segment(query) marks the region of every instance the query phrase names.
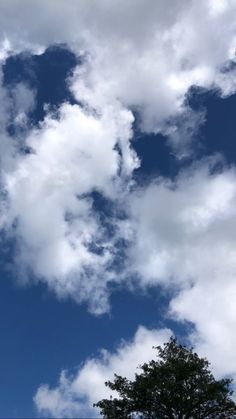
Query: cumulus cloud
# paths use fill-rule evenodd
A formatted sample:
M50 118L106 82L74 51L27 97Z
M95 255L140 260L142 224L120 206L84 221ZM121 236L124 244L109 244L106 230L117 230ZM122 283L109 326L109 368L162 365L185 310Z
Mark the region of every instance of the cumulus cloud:
M205 282L200 283L200 281L190 288L181 292L171 303L171 314L177 319L181 321L188 321L194 323L194 331L190 337L192 343L198 353L207 357L211 362L217 375L222 377L226 375L236 377L236 363L235 348L236 342L235 335L236 319L235 300L236 294L235 273L226 272L219 283L214 280L214 275L210 278L205 278ZM227 264L228 255L224 255L226 259L224 264ZM213 251L213 257L215 256Z
M145 0L131 1L115 0L112 8L107 0L97 2L72 0L69 8L65 1L45 1L14 0L0 2L0 35L3 60L8 54L27 49L39 52L52 43L67 43L77 55L83 56L82 63L78 66L70 83L71 89L78 101L84 105L86 112L78 106L62 105L58 121L49 115L39 129L29 134L24 140L30 154L25 155L17 151L4 132L1 148L5 155L2 173L2 187L7 198L7 211L1 215L3 227L14 230L19 246L18 258L26 270L29 269L49 284L60 295L78 295L78 289L87 296L87 291L82 291L84 282L80 279L88 276L88 271L100 290L106 288L107 278L104 274L112 260L115 249L115 241L108 244L98 219L93 210L88 194L96 190L111 199L124 198L127 192L133 169L137 167L138 161L130 146L132 118L131 110L138 111L142 130L150 132L161 131L170 135L170 142L180 155L184 155L188 138L202 122L202 118L188 111L185 104L185 96L192 84L210 88L217 88L223 94L229 94L235 91L234 66L224 69L229 60L234 61L235 39L235 3L231 1L175 1L151 1L148 8ZM18 85L15 97L19 105L32 106L29 92ZM102 252L91 252L91 243L101 242ZM23 125L25 112L17 112L15 121ZM176 123L176 119L180 118L182 129ZM219 35L217 28L225 28Z
M64 0L39 1L23 0L2 0L0 6L0 57L3 61L7 55L28 49L41 53L47 46L57 43L66 43L82 60L70 81L70 87L81 106L65 104L58 110L58 117L49 114L40 127L27 134L24 140L28 150L27 154L17 149L7 134L8 102L4 88L0 88L0 100L5 105L0 107L1 134L1 185L4 196L4 203L1 213L1 226L17 239L19 266L26 272L33 272L35 277L47 283L60 297L71 296L77 301L88 301L92 310L99 313L108 309L108 284L117 279L112 269L119 239L131 242L126 254L127 275L136 273L142 286L161 284L167 288L173 285L177 294L171 305L172 312L182 320L189 319L197 326L198 345L206 350L213 345L216 338L209 333L204 323L204 313L213 329L216 321L219 332L229 330L234 312L229 303L222 318L213 315L213 306L218 303L223 285L225 301L233 294L235 273L235 171L232 167L214 171L211 163L206 162L181 174L175 182L159 179L141 189L132 184L132 173L139 163L131 144L133 115L138 115L141 130L148 132L161 132L168 135L176 153L183 156L189 148L189 138L204 121L203 115L191 113L186 104L186 95L192 85L217 90L223 97L235 92L235 53L236 5L234 0L162 1L151 0L148 8L146 0L114 0L111 8L110 1L71 0L70 5ZM95 190L127 211L127 221L113 219L114 235L109 237L94 207L91 195ZM32 106L31 96L20 86L15 97L22 98L18 106ZM198 304L206 304L203 313L198 313ZM204 295L204 289L211 290L209 296ZM131 185L134 190L127 199Z
M49 415L53 417L65 417L69 418L86 416L87 417L97 417L98 413L97 409L93 408L93 404L103 398L109 398L110 394L110 390L104 386L104 382L110 379L112 380L114 372L132 379L137 371L137 366L155 357L155 353L153 346L161 345L169 339L171 331L167 329L154 330L150 330L140 325L131 341L122 341L114 353L108 351L103 349L98 357L93 357L85 361L85 362L72 377L65 370L61 373L58 385L52 388L44 384L39 387L34 398L38 411L45 416Z
M195 330L191 337L192 342L200 353L207 356L212 362L219 375L236 373L235 345L236 343L234 331L235 327L236 265L236 232L234 226L236 211L236 173L234 167L225 168L215 158L195 165L187 171L183 171L175 181L163 179L157 179L147 186L135 192L130 199L130 230L133 230L133 243L128 250L127 265L131 271L136 271L142 287L159 284L173 293L168 314L177 320L190 322L195 326Z
M214 160L200 163L187 170L182 172L176 180L172 181L161 178L154 181L148 186L133 193L130 199L130 206L131 218L134 224L133 229L135 237L133 246L130 250L130 257L133 262L133 266L147 282L157 281L166 282L166 276L179 283L183 283L197 276L203 280L214 272L214 276L222 276L222 269L230 265L234 271L234 259L231 251L232 258L212 257L214 252L222 255L227 253L229 249L234 249L234 232L231 227L235 213L235 199L236 193L235 168L223 169L218 173L214 173Z
M18 261L25 269L30 269L38 278L42 278L59 296L68 295L79 301L89 298L95 305L94 310L104 310L105 299L103 292L107 282L112 276L108 268L113 256L113 242L108 240L99 220L99 215L94 212L91 192L96 191L113 200L122 188L122 178L126 181L138 163L135 153L128 147L131 135L132 113L123 109L109 109L99 116L89 114L78 105L65 104L61 107L59 120L49 115L40 128L32 131L26 141L26 145L32 152L16 157L14 170L4 172L3 183L6 196L6 211L2 215L4 227L14 231L19 244ZM114 147L120 143L120 152ZM92 250L97 246L100 251Z
M56 43L67 43L76 53L84 55L84 65L77 70L72 88L76 95L97 107L118 100L125 106L140 111L142 129L150 132L164 130L169 119L183 112L185 95L191 85L199 85L208 88L215 87L221 90L223 94L231 94L235 89L234 69L226 73L221 71L227 60L235 60L235 17L236 9L235 2L223 0L194 1L180 0L173 2L169 0L150 1L148 7L145 0L133 0L128 3L124 0L115 0L111 8L109 0L102 0L95 3L90 0L71 0L69 8L65 0L47 2L47 1L14 0L10 2L3 0L0 7L0 37L3 43L7 41L13 51L21 51L25 49L41 50L47 46Z
M141 129L147 132L168 132L170 121L186 112L184 101L188 89L193 85L217 89L223 94L229 94L235 91L235 79L234 70L223 72L221 67L230 60L235 60L235 3L229 1L217 9L213 3L208 1L192 2L178 1L174 4L160 1L152 3L152 7L147 8L144 1L135 2L135 14L130 13L134 5L125 6L121 0L115 3L114 13L119 26L113 22L113 13L108 17L109 24L104 22L100 27L100 20L103 15L107 16L107 6L106 2L101 3L101 13L97 13L98 18L93 31L89 32L88 40L90 52L83 67L76 70L72 89L79 98L92 103L94 107L101 106L118 98L124 105L139 112L141 120ZM224 33L219 34L216 28L224 27ZM112 24L112 36L107 35Z

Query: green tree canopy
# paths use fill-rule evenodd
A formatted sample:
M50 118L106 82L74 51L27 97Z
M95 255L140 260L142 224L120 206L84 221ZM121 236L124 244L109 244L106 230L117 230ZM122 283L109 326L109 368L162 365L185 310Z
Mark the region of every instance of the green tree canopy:
M158 358L140 366L141 374L136 374L133 382L124 377L115 374L115 378L113 382L109 381L104 384L112 390L117 392L116 397L108 399L104 399L93 405L100 408L100 412L104 418L111 419L140 418L138 419L196 419L211 419L236 418L236 405L231 398L232 394L231 384L233 380L227 379L216 380L211 372L209 368L209 363L205 358L201 358L190 349L177 343L176 339L171 338L169 342L165 343L163 347L156 347Z

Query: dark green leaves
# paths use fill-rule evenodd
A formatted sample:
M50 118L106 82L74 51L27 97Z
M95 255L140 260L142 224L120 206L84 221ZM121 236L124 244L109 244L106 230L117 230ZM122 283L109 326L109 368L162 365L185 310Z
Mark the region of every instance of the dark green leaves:
M95 406L99 407L104 418L111 419L123 419L127 418L150 419L211 419L236 418L236 406L230 396L232 395L230 379L216 380L209 369L209 362L203 358L199 358L197 354L190 349L177 343L178 342L173 338L162 347L156 347L158 354L158 359L151 361L140 366L141 373L136 375L133 382L124 377L115 374L115 381L104 383L112 390L118 392L119 398L104 399L98 402Z

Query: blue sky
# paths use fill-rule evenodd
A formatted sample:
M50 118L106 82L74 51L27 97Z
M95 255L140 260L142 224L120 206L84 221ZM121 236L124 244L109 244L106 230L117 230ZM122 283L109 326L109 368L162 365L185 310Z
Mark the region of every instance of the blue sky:
M131 339L139 324L143 324L148 327L153 328L163 324L162 314L165 310L168 295L163 294L160 290L155 288L150 291L144 291L140 290L136 293L118 288L112 297L112 308L111 312L98 317L88 313L86 307L78 305L69 300L59 301L47 289L44 285L39 284L34 287L28 285L23 286L16 281L14 269L12 263L14 243L4 240L2 248L1 280L1 329L2 333L1 360L1 370L4 377L1 383L1 417L37 417L37 412L32 399L39 383L46 382L55 385L61 368L72 370L89 356L96 354L100 348L114 349L120 339ZM63 100L71 100L70 94L65 84L66 76L73 68L76 62L72 54L64 47L59 46L47 51L38 57L19 55L9 58L6 62L4 69L4 79L8 89L13 88L16 82L25 82L37 90L37 98L36 106L30 116L34 124L38 123L43 117L43 104L48 103L58 107ZM136 149L143 161L143 167L139 168L140 176L149 175L154 171L169 171L169 153L164 141L146 137L149 146L142 153L143 138L137 139ZM56 69L57 77L48 77L51 68ZM162 157L159 164L152 157L162 152ZM176 332L182 335L182 329L177 327ZM37 74L43 74L40 79Z
M132 377L137 365L154 355L152 345L163 344L173 333L183 342L193 345L197 352L209 359L216 376L236 376L235 344L236 248L236 175L235 114L236 99L235 48L235 3L229 0L176 1L173 8L168 7L168 1L151 1L148 8L144 0L128 4L123 0L114 0L113 7L105 0L92 6L90 1L73 0L69 9L64 0L58 6L57 2L35 1L32 6L27 0L0 4L0 53L1 73L0 104L0 180L1 194L0 217L1 239L0 323L1 343L0 418L62 417L98 417L92 403L110 394L103 384L115 372Z

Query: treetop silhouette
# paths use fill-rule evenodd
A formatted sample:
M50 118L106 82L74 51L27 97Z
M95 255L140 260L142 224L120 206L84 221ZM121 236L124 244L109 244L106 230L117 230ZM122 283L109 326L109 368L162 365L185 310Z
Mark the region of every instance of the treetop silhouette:
M232 380L227 378L219 380L215 379L209 368L210 364L207 359L199 357L193 350L177 343L176 339L172 337L169 342L165 343L163 347L158 346L156 347L158 358L140 366L141 373L136 373L133 381L116 374L113 382L109 381L104 384L117 393L116 397L108 399L104 399L93 405L100 408L100 413L107 419L126 419L130 418L147 419L213 419L236 418L236 405L231 398L233 393L232 388Z

